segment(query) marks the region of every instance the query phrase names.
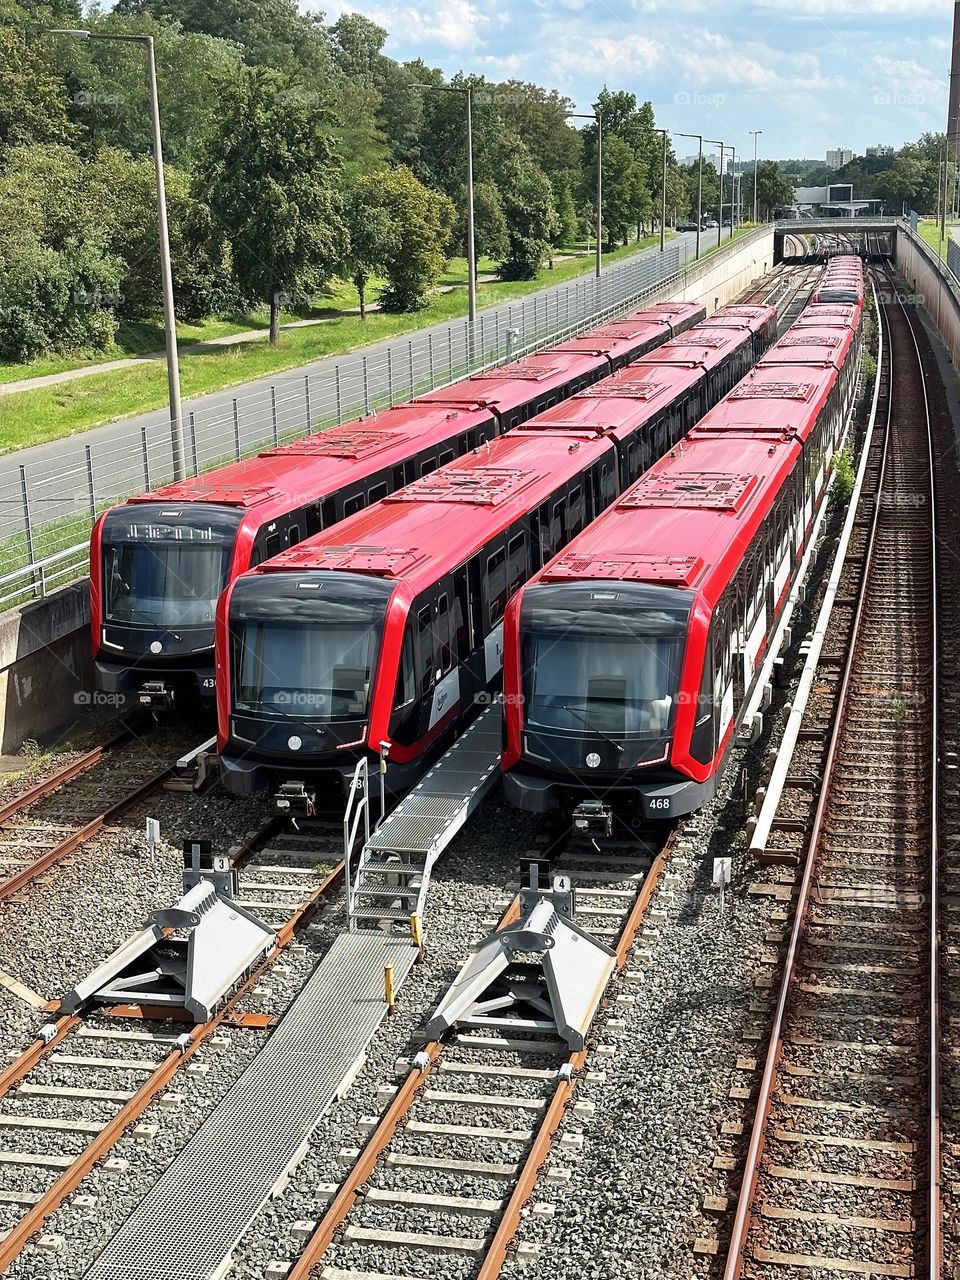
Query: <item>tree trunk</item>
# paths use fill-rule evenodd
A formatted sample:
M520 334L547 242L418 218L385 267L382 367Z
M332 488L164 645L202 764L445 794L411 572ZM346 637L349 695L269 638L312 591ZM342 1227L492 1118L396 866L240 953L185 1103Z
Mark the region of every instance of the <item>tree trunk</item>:
M270 305L270 333L269 340L271 346L278 347L280 334L279 325L279 292L275 290L271 292Z

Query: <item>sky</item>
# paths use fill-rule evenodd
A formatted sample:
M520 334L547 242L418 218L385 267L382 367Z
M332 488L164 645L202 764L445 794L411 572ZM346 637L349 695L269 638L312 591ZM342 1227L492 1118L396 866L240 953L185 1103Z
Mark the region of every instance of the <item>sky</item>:
M316 0L301 7L324 10L328 22L345 12L360 11L390 33L385 52L401 60L419 57L451 74L460 69L496 80L519 78L562 90L583 111L603 84L652 100L660 126L721 138L752 158L750 130L761 129L760 158L823 158L827 149L843 146L862 154L871 143L899 144L945 128L953 6L945 0L733 0L395 0ZM673 144L680 158L697 150L678 137Z

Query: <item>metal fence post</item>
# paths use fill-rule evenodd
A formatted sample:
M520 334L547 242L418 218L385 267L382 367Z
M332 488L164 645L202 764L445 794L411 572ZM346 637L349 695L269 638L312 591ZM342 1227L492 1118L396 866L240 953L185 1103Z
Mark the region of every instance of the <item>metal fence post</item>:
M189 416L189 424L191 440L191 448L194 476L199 475L199 465L195 415L195 411L190 411Z
M89 503L92 521L96 522L96 510L95 487L92 454L92 450L90 445L85 445L85 455L87 478Z
M411 396L415 395L414 368L413 343L412 338L408 343L409 372L410 384L410 388Z
M305 383L305 398L306 428L307 434L312 434L311 413L310 388L310 375L306 374L304 379Z
M428 333L428 352L429 374L431 389L435 386L434 361L433 342L433 337L432 333Z
M388 397L390 406L394 405L393 382L392 355L392 348L388 346L387 351L387 375Z
M147 436L147 429L145 425L141 429L141 438L142 456L144 476L144 486L146 491L150 491L151 487L150 479L149 458Z
M271 419L274 445L279 447L280 439L276 387L272 383L270 388L271 408Z
M453 381L453 336L452 327L448 325L447 330L448 364L448 380Z
M363 392L364 414L370 414L368 371L368 367L367 356L362 356Z
M339 363L335 367L335 385L336 411L338 424L342 424L343 420L342 405L341 376L341 369Z
M31 514L25 464L20 464L19 468L25 535L29 563L32 567L35 562L34 542L33 535Z
M486 362L486 350L484 324L484 315L481 311L479 318L480 326L480 363L483 364Z
M239 403L237 398L233 398L233 412L234 428L235 450L236 460L241 461L241 443L240 430Z

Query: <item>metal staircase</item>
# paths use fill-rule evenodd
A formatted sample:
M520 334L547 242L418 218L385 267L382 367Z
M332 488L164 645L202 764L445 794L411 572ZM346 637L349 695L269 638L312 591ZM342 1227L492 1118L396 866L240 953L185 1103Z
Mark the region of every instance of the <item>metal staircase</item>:
M351 930L411 931L411 917L422 918L434 865L498 778L501 746L501 707L498 700L479 716L387 818L371 833L369 823L369 783L365 760L357 766L344 820L345 858L348 869L348 907ZM354 852L363 826L363 843L357 856Z

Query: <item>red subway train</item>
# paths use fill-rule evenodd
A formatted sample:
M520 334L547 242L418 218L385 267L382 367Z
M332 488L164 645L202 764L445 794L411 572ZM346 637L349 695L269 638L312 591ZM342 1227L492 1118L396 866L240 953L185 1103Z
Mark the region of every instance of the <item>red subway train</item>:
M408 403L288 444L265 450L257 456L135 498L104 513L95 524L90 547L91 634L97 686L105 692L131 694L146 705L170 705L178 689L212 696L214 683L214 621L216 602L225 585L240 573L309 537L590 385L704 319L704 308L694 303L657 303L561 346L467 378Z
M864 275L862 259L852 255L839 255L830 259L811 299L813 303L831 304L840 303L852 303L862 307L864 299Z
M346 782L359 757L389 742L388 783L397 792L410 785L458 722L476 706L476 695L500 678L503 612L507 599L689 428L741 375L774 331L775 310L769 309L685 335L473 452L236 579L221 598L217 628L218 743L223 784L240 793L299 782L304 799L326 780Z
M673 449L511 599L504 621L505 745L502 762L507 800L524 810L578 812L585 821L609 821L615 808L625 808L641 818L670 818L693 811L712 797L746 703L755 691L767 647L784 610L856 394L860 346L859 309L847 327L790 329L750 374ZM809 349L795 337L809 334L818 340Z

